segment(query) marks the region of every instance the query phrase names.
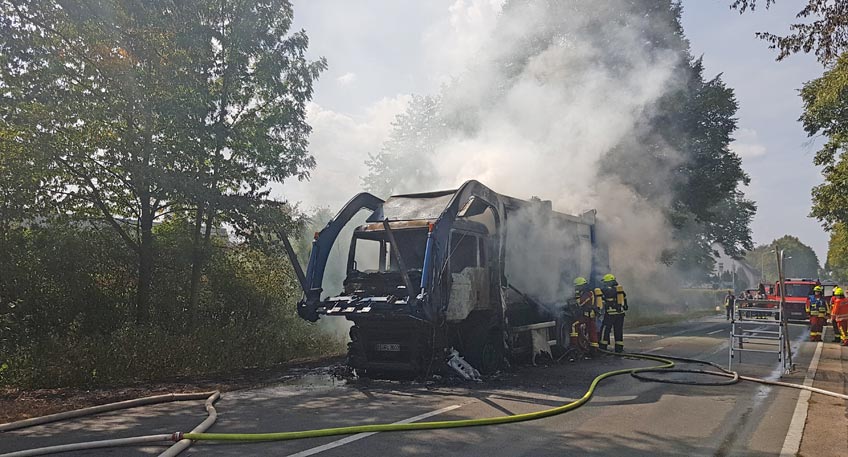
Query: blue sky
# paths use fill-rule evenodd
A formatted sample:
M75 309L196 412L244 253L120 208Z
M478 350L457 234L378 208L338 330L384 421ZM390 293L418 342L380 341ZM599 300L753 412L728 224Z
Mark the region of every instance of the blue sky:
M295 28L305 28L310 38L310 56L326 56L330 67L317 84L314 103L310 105L310 121L314 129L310 147L319 163L309 183L288 182L276 190L278 196L301 202L305 208L325 205L335 209L358 190L366 156L378 150L389 131L392 118L403 110L410 94L432 94L474 50L500 4L500 0L368 0L353 2L342 0L295 0ZM753 180L745 193L757 202L759 210L752 226L755 243L766 243L785 234L795 235L814 248L823 263L827 247L827 235L816 221L808 218L811 187L821 182L819 171L811 163L819 142L809 140L797 120L802 109L798 91L804 82L820 76L823 67L810 56L797 55L775 63L775 53L753 35L758 31L784 32L802 5L800 1L780 1L770 9L741 15L727 7L731 0L684 0L683 25L694 55L703 55L707 77L721 73L724 81L734 89L740 105L737 138L734 148L743 158L744 167Z
M811 188L821 182L820 170L811 163L820 141L811 142L797 120L803 107L797 91L804 83L821 75L824 68L810 55L796 55L775 63L775 51L768 49L767 43L754 37L754 32L767 31L778 34L788 31L788 26L802 6L800 1L780 1L769 9L741 15L727 8L728 1L706 0L689 0L684 2L683 25L694 55L703 55L708 74L722 73L723 80L734 89L740 105L738 139L754 147L741 151L745 168L753 180L746 192L758 205L757 215L752 226L755 243L766 243L785 234L795 235L815 249L823 264L826 257L828 237L816 220L808 218Z

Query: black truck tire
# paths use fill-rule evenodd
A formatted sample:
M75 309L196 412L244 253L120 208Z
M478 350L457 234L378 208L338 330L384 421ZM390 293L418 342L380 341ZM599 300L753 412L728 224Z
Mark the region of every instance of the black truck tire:
M467 332L464 338L464 349L463 357L475 368L482 374L490 374L499 370L503 364L503 346L502 332L498 329L479 325Z

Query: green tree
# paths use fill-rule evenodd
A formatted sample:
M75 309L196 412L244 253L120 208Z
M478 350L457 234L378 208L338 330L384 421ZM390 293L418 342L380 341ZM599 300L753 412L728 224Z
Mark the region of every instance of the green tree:
M305 179L316 162L307 150L307 137L311 130L305 121L306 103L311 99L313 82L326 67L324 58L311 63L304 58L309 39L302 30L289 35L293 13L289 0L267 0L259 1L200 2L198 28L189 32L195 39L186 44L185 54L191 55L195 70L191 81L200 99L197 103L198 112L188 119L189 139L197 148L191 170L180 182L185 186L182 193L194 210L194 244L189 309L196 307L199 284L213 229L222 222L228 223L241 235L255 232L258 222L270 223L270 216L285 217L289 212L268 210L276 204L267 200L269 182L281 182L292 177Z
M56 171L53 180L62 184L52 191L62 210L88 220L101 221L113 228L138 258L137 322L148 321L154 257L154 224L168 213L193 212L196 232L190 303L196 303L196 287L213 227L224 219L244 228L258 203L267 196L266 184L293 176L304 178L315 162L306 150L305 104L312 95L312 84L326 62L308 62L304 56L308 41L303 31L289 34L293 9L287 0L213 2L209 0L178 2L7 0L0 3L0 87L4 87L0 116L4 142L13 142L28 151L43 151Z
M137 321L144 322L148 316L152 259L152 228L156 212L166 209L166 190L158 183L159 170L167 169L162 150L154 140L154 106L163 101L150 84L153 72L149 57L154 52L141 35L152 30L152 23L139 28L129 25L127 11L115 11L114 21L101 21L96 16L108 10L106 2L82 4L41 1L10 1L2 3L0 34L2 41L0 80L6 88L0 114L6 130L15 132L8 140L21 145L27 151L43 151L56 167L56 179L63 185L54 191L62 211L109 224L138 257Z
M799 238L790 235L786 235L773 241L767 245L760 245L746 253L745 258L746 262L755 268L762 268L761 273L766 282L775 282L778 277L777 271L776 250L783 250L785 254L785 277L819 278L821 268L819 260L814 250L800 241Z
M824 183L813 188L813 205L810 216L816 217L828 230L839 224L848 222L848 163L845 159L845 152L848 145L848 118L845 113L848 109L848 53L839 58L834 66L825 72L823 76L804 85L801 94L804 104L804 112L801 117L804 128L809 136L824 136L827 140L815 156L814 163L822 167Z
M431 180L435 173L430 164L425 159L432 156L435 149L444 138L444 134L448 131L445 120L440 112L440 101L438 97L424 96L413 96L405 112L398 115L392 123L392 130L388 138L383 144L380 151L370 155L366 163L370 171L362 180L363 189L383 198L399 192L413 191L416 185Z
M0 120L0 147L2 151L0 155L0 252L3 252L3 247L8 238L13 227L26 220L32 221L39 216L45 216L50 200L48 189L50 183L46 181L50 177L49 165L42 154L37 151L30 151L21 145L13 141L15 134L7 130L2 130L2 120Z
M766 32L758 32L755 36L770 43L770 48L779 50L777 61L782 60L790 55L800 52L808 53L813 52L822 63L828 64L836 60L844 51L848 50L848 3L842 0L808 0L807 5L795 16L801 21L790 25L790 34L782 36ZM764 3L766 8L777 2L774 0L734 0L730 7L743 13L748 10L754 11L757 6ZM803 22L810 18L812 22Z
M844 223L836 223L831 230L831 235L829 243L825 268L831 279L837 281L841 284L848 283L848 229Z
M728 255L736 257L752 247L750 225L756 206L742 194L740 187L749 183L750 179L742 169L740 157L729 148L736 125L737 104L733 92L718 76L709 80L704 80L702 61L691 60L679 70L686 83L664 95L656 104L655 114L646 118L638 136L628 140L611 151L601 172L618 177L639 195L659 205L669 196L668 188L672 189L667 217L675 232L678 248L664 252L663 260L693 274L703 276L712 270L714 261L713 244L720 243ZM682 159L668 154L668 148L682 153ZM646 179L644 169L654 170L651 179ZM688 59L687 46L677 50ZM642 149L645 153L636 155L630 151ZM679 10L674 16L679 22Z

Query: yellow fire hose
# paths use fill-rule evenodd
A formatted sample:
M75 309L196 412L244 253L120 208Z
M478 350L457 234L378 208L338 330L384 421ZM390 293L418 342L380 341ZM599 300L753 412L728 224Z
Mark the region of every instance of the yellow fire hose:
M615 370L603 373L594 378L588 389L580 399L557 407L529 413L474 419L423 422L403 424L382 424L364 425L289 432L267 433L178 433L176 438L203 441L220 441L243 442L295 440L300 439L375 432L426 430L482 426L530 421L557 415L572 411L587 403L592 397L599 383L604 379L625 374L634 374L644 371L671 371L675 364L670 357L662 357L645 354L628 353L617 355L661 362L661 365L646 367ZM705 374L719 374L704 371Z
M188 433L178 432L167 435L155 435L97 442L78 443L19 451L0 455L0 457L29 457L65 451L109 447L134 443L172 441L188 444L189 440L239 442L275 441L292 440L372 432L427 430L492 425L529 421L557 415L575 410L589 401L602 380L618 375L629 374L638 379L645 381L690 385L721 386L746 381L805 390L848 401L848 395L803 385L743 376L709 361L664 355L637 353L615 354L606 352L617 356L661 362L661 365L622 369L605 372L595 377L582 397L572 402L553 408L530 413L487 418L396 424L381 424L274 433ZM648 374L663 375L674 373L683 373L709 375L729 378L722 381L695 381L690 379L668 378L651 376ZM718 371L687 369L674 369L676 361L713 366ZM216 393L207 400L207 411L218 397ZM176 455L184 446L178 450L171 448L164 455ZM212 413L205 423L214 418ZM22 428L33 424L25 423Z

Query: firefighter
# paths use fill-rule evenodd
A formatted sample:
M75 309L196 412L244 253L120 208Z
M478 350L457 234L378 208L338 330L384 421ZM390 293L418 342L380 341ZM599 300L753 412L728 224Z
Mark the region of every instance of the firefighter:
M836 321L842 346L848 346L848 299L845 298L843 291L840 287L836 286L833 290L833 295L831 299L831 318Z
M615 352L619 353L623 352L624 345L623 340L623 329L625 313L628 309L627 299L623 287L618 284L614 275L610 274L606 274L603 278L603 288L595 288L596 305L603 310L604 315L602 327L602 339L600 343L600 348L606 350L609 344L611 330L614 335L615 341Z
M727 290L727 294L724 300L724 304L726 311L726 320L730 320L732 315L733 311L734 304L736 299L731 290Z
M574 281L574 297L578 310L578 315L571 327L570 340L571 347L578 347L578 329L581 324L585 325L588 334L589 342L589 357L596 355L599 345L597 328L595 323L596 311L596 307L593 292L587 281L584 277L577 277Z
M823 297L823 290L822 286L818 285L813 288L813 294L809 299L807 303L806 310L809 316L810 322L810 341L822 341L823 326L826 319L827 307Z

